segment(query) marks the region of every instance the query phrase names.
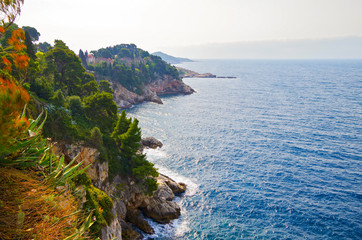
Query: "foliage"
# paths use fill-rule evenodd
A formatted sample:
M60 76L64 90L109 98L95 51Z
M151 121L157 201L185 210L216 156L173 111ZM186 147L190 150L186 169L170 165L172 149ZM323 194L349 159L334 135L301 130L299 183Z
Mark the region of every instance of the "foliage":
M28 58L24 52L25 45L23 44L24 36L23 30L19 29L13 31L9 40L9 47L5 49L0 48L0 58L1 56L0 65L1 66L0 73L0 133L1 131L0 140L0 153L7 148L13 143L13 139L23 136L23 130L29 126L29 121L22 112L25 104L29 102L30 97L26 90L19 85L13 75L14 71L25 70L28 64L29 56ZM4 33L5 29L0 26L0 32Z
M118 119L117 124L113 131L111 136L115 139L118 145L121 145L121 136L127 132L131 123L131 119L127 118L127 117L124 109L119 116Z
M57 90L51 100L52 100L52 102L55 106L60 107L65 107L65 98L62 91L61 90Z
M29 34L30 37L32 42L37 41L38 41L41 34L37 31L38 30L34 28L29 26L23 26L22 29Z
M88 185L90 186L85 186L87 202L84 204L84 208L89 212L94 211L94 215L96 219L95 223L90 228L92 232L99 236L102 226L106 226L106 225L111 223L111 221L114 217L111 211L112 210L113 202L111 198L105 193L92 185Z
M6 28L12 24L15 20L18 15L20 15L21 10L21 6L24 2L24 0L6 0L0 2L0 12L1 24Z
M0 152L1 152L12 144L14 138L21 137L23 133L23 130L29 126L29 122L27 118L21 113L25 105L30 99L30 97L26 90L19 86L15 82L8 80L4 79L0 77L0 133L1 131L0 140Z
M28 32L25 32L25 39L26 51L29 57L34 60L36 59L35 51L34 46L32 43L31 37L30 36Z
M42 129L47 118L43 112L34 120L26 118L26 110L25 106L29 101L30 97L26 90L19 85L23 84L25 88L30 89L32 85L25 81L29 64L29 57L26 52L25 37L22 29L12 28L8 26L0 26L1 40L7 42L0 47L0 108L1 114L0 121L0 193L0 239L83 239L84 234L91 225L91 214L83 222L83 214L77 210L77 205L69 191L61 191L54 189L61 186L65 190L72 178L84 172L87 168L80 169L82 162L76 164L74 159L68 164L64 164L64 157L58 157L52 152L51 145L41 135ZM4 18L12 22L20 12L20 5L23 1L10 0L0 2L2 22L4 25ZM63 93L59 92L57 99L64 98ZM29 71L31 76L38 71ZM32 169L38 169L35 174ZM30 79L36 79L33 75ZM18 168L19 169L10 168L9 166ZM34 63L35 69L38 64Z
M69 236L75 236L70 239L83 239L84 234L91 223L90 219L84 217L82 213L78 211L76 202L72 195L60 194L54 190L51 186L44 183L34 172L24 171L12 168L0 168L0 201L6 207L0 207L0 239L65 239Z
M7 41L7 47L4 49L0 47L0 58L1 56L0 65L1 66L0 73L0 77L13 81L16 79L20 82L24 81L25 76L25 72L28 66L30 58L27 55L25 51L27 46L24 43L25 37L24 33L22 29L17 29L12 31L11 32L11 37ZM0 33L4 33L5 29L0 26ZM5 39L4 37L2 41Z
M49 51L51 47L51 46L50 44L46 42L41 42L43 43L38 43L37 45L37 49L41 52L45 53Z
M81 95L84 96L89 96L95 94L99 92L98 85L98 83L94 80L92 80L82 85Z
M90 132L91 133L88 143L89 141L90 145L99 149L103 146L103 143L102 134L99 128L98 127L94 127Z
M54 81L54 87L57 89L61 89L65 96L77 95L79 92L81 87L80 85L85 74L85 70L82 66L79 59L65 44L65 43L60 40L55 40L54 48L49 51L45 54L46 66L44 70L44 74Z
M107 92L113 94L114 92L112 88L111 89L111 84L106 80L102 80L98 82L99 86L99 91L101 92L105 91L103 92Z
M40 78L36 78L34 82L31 83L30 87L30 91L34 92L37 96L45 100L50 100L50 98L54 95L54 91L52 85L43 77L38 77Z
M48 105L46 108L48 112L48 119L45 124L44 127L43 135L47 137L51 137L55 141L59 141L67 143L71 143L77 136L77 128L73 123L72 118L69 111L63 107L54 107L54 105Z
M138 48L133 44L122 44L111 47L103 48L96 51L92 51L92 54L99 59L112 59L113 63L111 64L104 61L97 61L93 64L88 64L87 69L94 71L99 78L104 78L109 79L114 82L118 82L129 90L141 94L144 84L153 82L157 79L166 75L176 79L180 79L177 69L163 61L160 57L150 55L149 53Z
M113 100L112 94L104 92L100 93L96 93L83 99L85 112L87 116L94 124L100 128L102 132L111 132L114 126L117 119L117 106Z
M84 109L81 100L79 96L69 96L67 102L68 100L68 107L71 112L71 114L73 117L76 116L84 116Z
M84 168L80 170L79 171L80 168L83 164L84 160L75 165L73 164L77 161L78 156L77 156L70 162L66 165L64 163L64 155L63 155L59 158L56 157L53 153L49 152L48 151L47 155L44 155L42 161L39 163L43 163L45 158L47 163L49 162L50 170L49 168L50 173L45 178L46 182L53 186L63 186L68 182L78 175L84 173L84 171L91 165L89 165ZM53 167L53 163L56 163L56 167L54 170ZM57 161L52 161L55 160Z
M79 55L78 55L81 61L82 64L86 69L87 65L87 57L81 49L79 51Z
M157 189L157 181L153 178L158 176L158 173L153 164L146 160L146 156L139 152L141 137L141 131L138 125L138 120L136 119L131 120L127 118L125 113L123 110L115 128L112 134L120 149L121 153L121 164L123 172L136 178L145 189L146 193L150 194Z

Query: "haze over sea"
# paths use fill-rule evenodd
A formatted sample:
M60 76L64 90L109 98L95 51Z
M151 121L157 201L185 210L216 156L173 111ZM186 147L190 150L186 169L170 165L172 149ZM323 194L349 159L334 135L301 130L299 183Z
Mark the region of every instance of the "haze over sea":
M156 234L145 237L149 239L341 239L362 239L362 64L362 60L320 60L316 61L298 60L289 61L273 60L207 60L197 62L185 63L180 66L202 73L209 72L221 76L235 76L237 79L183 79L198 92L192 95L163 97L164 104L145 103L128 110L129 115L139 119L144 137L153 136L162 141L164 145L160 150L145 150L149 160L156 164L160 172L189 185L185 195L176 199L182 209L182 217L168 225L151 224L156 228Z

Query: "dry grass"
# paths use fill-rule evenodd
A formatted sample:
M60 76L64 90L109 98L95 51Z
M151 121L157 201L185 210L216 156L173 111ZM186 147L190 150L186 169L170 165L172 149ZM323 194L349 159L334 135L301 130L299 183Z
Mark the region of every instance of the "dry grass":
M0 240L21 239L32 239L36 240L59 239L63 239L72 234L76 229L77 225L83 218L81 214L77 213L78 205L71 195L61 194L47 186L33 173L28 171L22 171L12 168L0 168Z

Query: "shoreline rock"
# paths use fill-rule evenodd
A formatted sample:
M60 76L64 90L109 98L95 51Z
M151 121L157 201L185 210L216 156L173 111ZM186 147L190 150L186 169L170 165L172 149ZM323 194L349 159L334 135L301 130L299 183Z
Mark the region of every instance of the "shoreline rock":
M127 178L117 175L110 182L108 172L108 163L98 161L99 151L96 149L84 146L81 144L63 145L59 144L54 144L53 151L57 154L64 154L66 159L70 160L79 154L77 162L84 161L89 164L93 164L86 171L95 186L105 192L113 201L112 212L115 217L108 226L102 227L102 240L115 239L129 239L135 240L142 239L141 234L134 230L130 225L131 224L145 233L150 234L155 232L145 219L144 216L150 217L155 221L163 224L168 223L180 216L181 210L177 203L173 202L175 195L183 194L186 190L186 184L182 183L178 183L165 175L161 174L157 177L158 188L152 196L146 195L141 187L135 183L133 179L128 177Z
M151 149L161 148L163 146L162 142L153 137L145 137L147 138L143 138L141 141L142 146L144 147L153 148Z
M146 101L160 104L164 104L159 96L166 95L175 95L180 94L187 95L191 94L195 92L191 87L185 84L182 80L174 79L168 76L164 76L164 77L156 80L146 85L143 90L143 94L139 95L135 93L130 91L118 83L112 83L112 87L114 91L113 98L119 108L122 109L133 107L132 106Z

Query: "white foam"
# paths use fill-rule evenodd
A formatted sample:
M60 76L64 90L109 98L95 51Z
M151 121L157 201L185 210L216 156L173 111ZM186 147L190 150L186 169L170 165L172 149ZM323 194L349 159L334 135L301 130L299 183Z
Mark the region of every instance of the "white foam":
M198 185L190 178L181 175L165 166L163 165L164 161L168 156L167 152L163 151L163 150L159 148L157 149L146 149L145 148L144 153L146 153L147 157L148 160L155 164L155 166L158 170L158 172L169 177L175 181L178 182L182 182L186 184L187 185L187 189L185 193L185 196L191 196L196 194L198 190Z
M185 198L196 194L198 190L198 184L190 178L184 176L174 171L163 165L164 161L168 156L167 152L163 151L164 150L157 148L159 149L145 149L144 152L147 156L147 159L155 164L155 166L158 170L158 172L169 177L177 182L183 182L188 186L184 195L180 197L175 197L174 201L180 205L181 211L181 216L177 219L168 224L160 224L150 219L146 219L149 224L156 232L152 235L146 235L144 239L153 238L164 238L168 239L173 236L179 238L180 238L190 231L189 222L185 219L187 219L187 210L183 207L182 200Z
M198 184L197 184L191 179L187 177L181 175L165 167L158 164L155 164L155 166L161 174L165 175L177 182L182 182L186 184L187 186L185 194L185 196L191 196L196 194L198 190Z
M170 239L173 237L177 237L179 238L185 235L185 233L189 232L191 230L189 226L189 222L180 218L178 219L173 220L171 223L167 224L160 224L150 219L146 218L146 220L154 230L155 232L154 234L150 235L145 235L143 239L156 238L163 238Z
M167 157L167 153L159 148L155 149L147 148L143 151L147 156L147 158L153 162L153 160L156 160L160 158L165 158Z

